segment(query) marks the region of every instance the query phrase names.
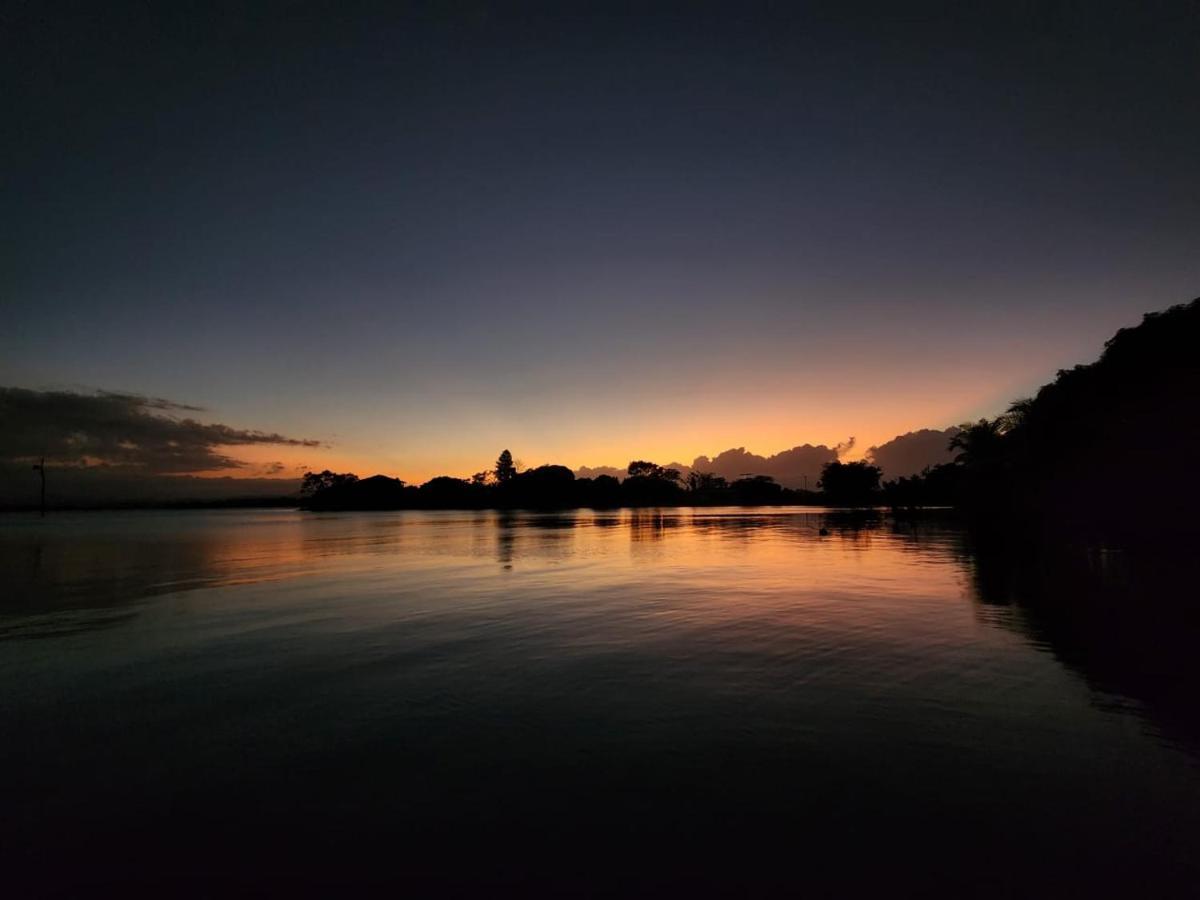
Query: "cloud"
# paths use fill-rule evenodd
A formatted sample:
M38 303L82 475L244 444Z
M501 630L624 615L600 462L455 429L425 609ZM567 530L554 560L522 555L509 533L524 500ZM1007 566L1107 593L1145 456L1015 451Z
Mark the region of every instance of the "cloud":
M693 470L717 474L731 480L747 475L768 475L784 486L796 488L807 486L814 490L823 464L837 459L839 449L826 446L805 444L766 457L748 452L744 447L727 450L710 459L706 456L697 456L692 465Z
M574 470L577 478L595 478L602 475L607 475L622 480L629 476L627 467L598 466L592 467L584 466ZM680 472L681 477L685 477L692 471L691 467L679 462L672 462L663 466L664 469L674 469Z
M949 441L960 429L955 426L944 430L924 429L900 435L879 446L869 448L866 455L871 462L881 468L885 478L894 478L918 473L926 467L952 461L953 455L948 448Z
M218 448L257 445L319 447L321 441L292 438L276 433L234 428L220 423L203 423L191 417L178 417L177 413L200 412L200 408L160 398L113 392L38 391L15 387L0 387L0 462L24 462L44 456L56 466L109 467L152 475L242 469L246 464Z
M852 437L848 442L832 448L824 445L801 445L767 457L749 452L743 447L729 449L712 458L704 455L698 456L690 466L675 462L664 465L664 468L676 468L684 476L693 471L716 474L732 481L747 475L769 475L782 485L797 488L808 487L814 490L823 464L837 459L839 451L845 452L854 445ZM604 474L623 479L627 474L627 469L608 466L585 467L575 470L577 477L594 477Z
M162 398L150 397L119 392L100 390L91 393L76 394L82 396L95 396L129 404L135 404L145 408L163 411L179 411L202 412L206 410L202 407L184 404Z

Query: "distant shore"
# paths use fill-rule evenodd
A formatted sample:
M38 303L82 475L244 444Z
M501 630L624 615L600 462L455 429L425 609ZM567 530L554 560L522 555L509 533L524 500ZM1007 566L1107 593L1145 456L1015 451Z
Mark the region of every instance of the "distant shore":
M225 501L198 500L149 503L141 502L61 505L46 508L48 517L58 513L187 510L260 509L290 509L307 512L410 511L495 511L562 512L586 509L605 512L625 509L670 508L784 508L791 507L848 510L867 512L890 511L888 506L847 507L831 501L795 501L744 503L682 503L594 506L589 505L555 506L450 505L438 506L379 507L375 508L331 507L311 508L295 497L257 498L236 498ZM0 514L40 514L37 506L0 507ZM929 506L918 509L933 511L950 509L949 507Z

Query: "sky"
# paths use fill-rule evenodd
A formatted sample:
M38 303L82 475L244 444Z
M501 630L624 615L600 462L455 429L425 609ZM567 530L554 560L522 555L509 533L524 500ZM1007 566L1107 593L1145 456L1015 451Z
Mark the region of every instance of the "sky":
M411 480L483 470L507 446L526 464L623 465L631 458L686 462L736 446L767 455L804 443L868 447L904 433L992 415L1068 366L1093 360L1115 329L1200 293L1200 8L1193 4L885 4L342 4L17 4L3 14L0 263L0 385L25 391L151 398L142 411L231 429L207 433L211 474L292 477L307 466L385 473ZM54 412L65 434L79 429Z

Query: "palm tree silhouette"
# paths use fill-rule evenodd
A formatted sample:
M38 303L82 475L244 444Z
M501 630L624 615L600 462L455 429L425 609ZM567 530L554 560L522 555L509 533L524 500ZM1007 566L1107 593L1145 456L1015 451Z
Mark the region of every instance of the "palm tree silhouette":
M1005 430L1004 423L1000 417L994 420L982 419L973 424L964 424L959 432L949 442L949 449L959 451L955 458L955 462L969 466L985 463L997 459L1002 451L1002 440Z

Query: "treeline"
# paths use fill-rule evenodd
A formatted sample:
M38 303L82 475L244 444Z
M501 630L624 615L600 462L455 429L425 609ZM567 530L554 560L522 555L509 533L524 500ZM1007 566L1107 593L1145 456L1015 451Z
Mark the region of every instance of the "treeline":
M815 491L787 489L765 474L732 480L700 471L687 474L640 459L629 463L628 477L577 478L566 466L550 464L520 472L506 449L493 468L466 479L441 476L417 487L381 475L361 480L352 475L327 472L306 474L302 489L303 505L311 509L451 508L533 508L816 504L858 507L885 505L901 510L948 506L978 520L1063 523L1113 534L1139 534L1156 524L1193 534L1200 492L1193 467L1200 450L1200 299L1146 316L1140 326L1120 331L1108 341L1098 362L1061 371L1033 397L1016 401L1003 415L966 425L948 442L955 461L883 483L879 468L866 462L826 463Z
M360 480L355 475L326 472L306 474L300 492L306 509L426 509L539 508L543 509L585 507L600 508L695 505L699 506L820 504L829 500L818 492L786 489L767 476L744 477L731 482L714 474L693 472L686 476L648 461L632 461L623 480L605 474L592 478L576 478L571 469L560 465L545 465L518 472L507 449L499 457L494 468L467 479L439 476L417 487L396 479L378 476Z

